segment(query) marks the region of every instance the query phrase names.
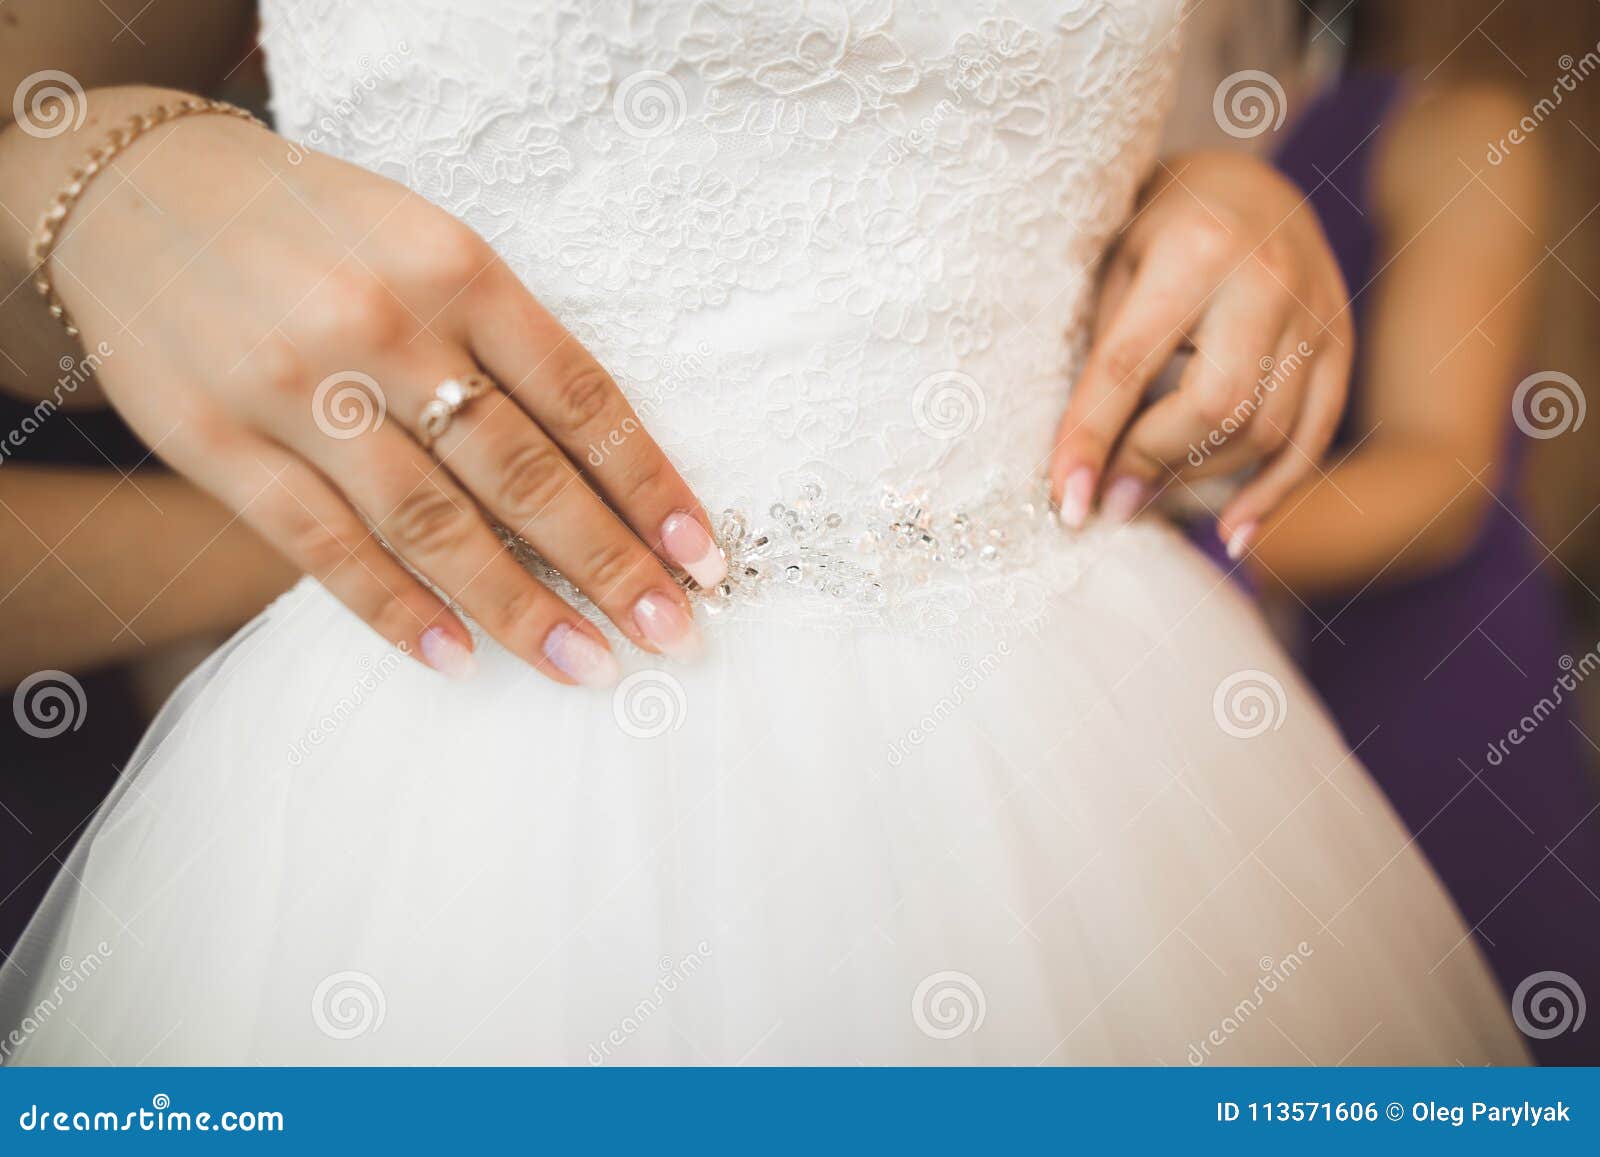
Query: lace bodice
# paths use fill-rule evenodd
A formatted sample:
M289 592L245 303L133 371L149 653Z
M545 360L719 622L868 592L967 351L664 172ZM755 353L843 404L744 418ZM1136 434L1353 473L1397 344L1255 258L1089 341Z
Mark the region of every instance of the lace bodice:
M399 179L476 228L614 375L711 510L735 507L784 531L812 522L809 545L864 533L911 544L948 562L958 518L973 561L1014 551L1085 334L1095 266L1151 162L1174 68L1180 0L616 0L265 0L263 16L278 129L290 139ZM893 605L901 576L882 583L870 564L845 581L837 563L820 585L851 604ZM981 601L1015 606L1019 587L1009 578Z

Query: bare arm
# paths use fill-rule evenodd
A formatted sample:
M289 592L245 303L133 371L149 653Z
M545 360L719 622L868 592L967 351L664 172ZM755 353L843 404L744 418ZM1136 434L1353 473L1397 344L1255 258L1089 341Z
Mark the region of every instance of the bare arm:
M252 47L254 0L32 0L8 0L0 17L0 91L11 95L27 77L46 67L69 73L84 88L139 83L203 92L212 90ZM10 101L0 117L11 119Z
M235 517L183 479L160 472L137 472L125 480L110 470L42 467L13 462L0 469L0 630L7 643L0 651L0 686L8 686L44 666L81 670L107 664L198 633L228 630L246 619L294 581L294 570Z
M63 167L57 168L20 163L18 151L3 149L5 139L23 133L26 125L12 123L15 108L36 110L47 132L55 127L50 117L74 112L50 93L72 94L72 84L85 91L119 85L149 85L208 93L247 56L253 43L254 3L249 0L72 0L9 0L0 7L0 154L0 227L7 254L25 252L15 241L30 234L51 194L84 150L76 134L62 134ZM22 262L7 260L0 275L0 387L30 399L45 396L56 381L62 357L76 357L79 351L57 325L40 323L40 303L27 283L30 271ZM98 391L88 385L66 401L68 406L98 401ZM110 111L109 102L99 102L95 112ZM71 83L50 75L64 73Z
M1358 448L1284 504L1259 545L1254 568L1264 585L1283 585L1307 597L1353 590L1375 579L1390 580L1423 574L1453 562L1472 545L1503 472L1502 445L1511 416L1510 394L1524 372L1533 278L1540 253L1540 186L1543 169L1536 141L1523 145L1498 167L1484 160L1484 142L1500 138L1523 112L1513 97L1482 88L1426 93L1387 125L1375 182L1376 213L1382 226L1372 285L1350 289L1370 298L1362 355L1365 390L1357 411Z
M589 619L517 563L490 523L513 528L644 650L690 659L700 637L676 567L712 587L727 573L702 507L657 443L641 430L623 391L476 232L400 184L329 155L295 152L270 130L217 112L147 120L80 190L51 249L47 271L87 350L109 349L95 371L99 388L144 442L195 485L215 496L394 645L448 676L471 673L473 640L452 600L520 658L561 684L610 685L621 673L608 641ZM0 132L0 204L22 208L0 213L0 271L13 286L31 271L29 225L113 129L184 98L152 69L95 74L85 61L81 112L58 133L29 132L19 123ZM0 328L21 344L14 360L24 396L50 395L68 351L36 293L11 292ZM632 434L613 454L594 462L586 448L619 428ZM47 57L38 40L17 67L29 68ZM210 48L192 43L188 60L209 59ZM367 419L340 430L338 417Z

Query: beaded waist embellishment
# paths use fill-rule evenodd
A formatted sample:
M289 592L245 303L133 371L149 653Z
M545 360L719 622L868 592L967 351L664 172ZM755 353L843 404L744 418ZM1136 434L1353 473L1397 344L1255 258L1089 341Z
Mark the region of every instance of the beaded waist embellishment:
M821 485L811 481L793 503L774 502L761 525L737 509L724 512L716 535L730 565L728 578L706 596L707 612L715 614L731 603L760 599L775 585L804 588L833 600L875 608L887 606L896 596L955 574L996 570L1023 553L1019 540L1034 530L1057 525L1044 488L1019 499L994 498L967 508L940 511L923 491L904 495L886 486L874 511L852 512L828 502Z
M924 491L902 492L886 486L875 504L831 502L820 482L803 483L796 499L772 503L761 518L739 508L724 511L714 531L728 562L728 577L714 589L704 591L685 580L685 586L710 616L721 617L791 596L808 605L806 619L851 620L923 630L954 627L971 611L1012 619L1031 610L1019 575L1048 553L1060 558L1063 534L1044 481L1008 491L999 488L984 500L943 509ZM545 562L527 542L502 529L501 536L521 563L568 599L580 600L575 588Z

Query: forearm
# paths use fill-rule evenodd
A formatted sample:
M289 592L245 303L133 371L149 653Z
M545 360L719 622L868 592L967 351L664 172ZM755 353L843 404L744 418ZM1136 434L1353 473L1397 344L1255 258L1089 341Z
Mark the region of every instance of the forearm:
M1372 582L1396 581L1432 572L1458 559L1473 543L1491 504L1497 477L1493 466L1474 477L1462 453L1441 442L1375 435L1360 448L1290 500L1268 525L1250 563L1264 588L1287 589L1303 599L1354 593Z
M0 468L0 593L0 629L8 645L0 649L0 685L10 685L38 668L91 669L197 633L227 630L244 621L294 581L294 571L235 517L181 478L157 471L137 472L124 482L107 470L41 467L13 462Z
M0 90L9 96L24 87L24 81L47 69L65 74L84 89L117 85L144 84L208 93L238 68L254 46L255 0L6 0L0 22ZM0 108L0 121L13 115L9 99Z
M177 94L171 90L132 86L91 90L86 96L83 124L53 136L30 133L18 122L0 130L0 279L17 289L0 300L0 347L7 355L0 363L0 387L29 400L55 396L62 370L76 364L85 351L49 313L42 297L33 290L34 269L29 249L42 214L62 187L115 126ZM137 189L136 161L125 167L115 165L96 176L82 195L65 229L69 232L97 210L100 201L126 183ZM69 409L99 400L93 381L87 381L58 402ZM69 265L57 258L51 268L59 285L75 276ZM114 349L118 334L109 339Z
M29 290L32 268L26 254L29 235L54 194L110 126L152 103L149 86L208 93L245 59L254 45L254 0L50 0L7 0L0 37L0 91L17 97L0 105L0 274L10 291L0 304L0 388L34 400L51 394L64 359L78 357L78 347L45 312L40 298ZM94 381L83 382L63 404L81 406L99 400ZM10 123L15 109L22 113L23 123Z

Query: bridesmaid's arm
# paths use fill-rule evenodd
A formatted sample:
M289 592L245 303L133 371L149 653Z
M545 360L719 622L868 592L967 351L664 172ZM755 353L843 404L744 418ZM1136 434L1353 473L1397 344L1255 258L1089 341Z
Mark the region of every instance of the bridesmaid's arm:
M1505 475L1504 448L1512 415L1511 394L1525 373L1534 288L1541 253L1541 191L1545 173L1537 137L1517 147L1498 167L1485 160L1485 142L1500 139L1527 111L1512 94L1481 88L1425 90L1388 125L1375 172L1375 197L1381 237L1370 286L1350 288L1368 318L1360 339L1364 391L1357 403L1355 449L1285 503L1268 523L1250 565L1264 587L1287 587L1303 597L1353 591L1372 581L1414 577L1451 564L1471 547Z
M201 634L230 630L253 615L294 581L295 571L234 516L182 478L160 472L136 472L123 480L111 470L45 467L11 461L0 468L0 639L0 686L10 686L36 670L51 667L82 671L128 658L154 647Z

